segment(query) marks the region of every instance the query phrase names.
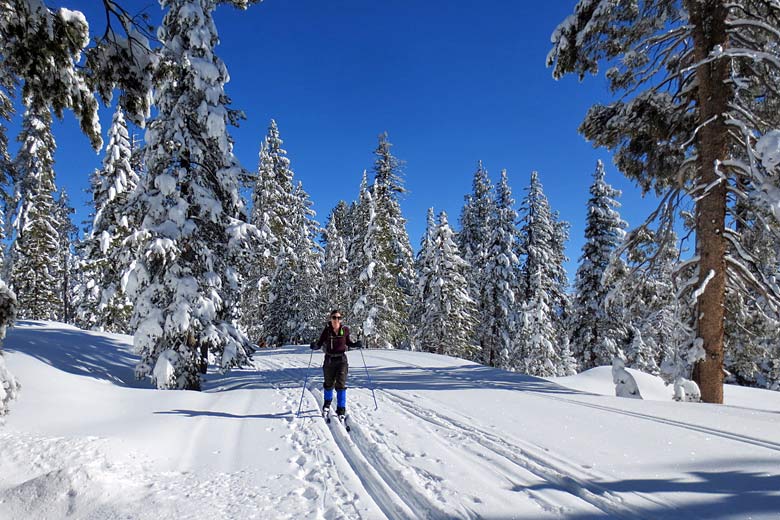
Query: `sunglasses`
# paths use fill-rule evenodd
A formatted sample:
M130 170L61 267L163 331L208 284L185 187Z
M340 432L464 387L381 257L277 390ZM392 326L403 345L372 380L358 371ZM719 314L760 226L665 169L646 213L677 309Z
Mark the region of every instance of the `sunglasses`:
M342 318L342 316L331 316L331 320L341 320Z

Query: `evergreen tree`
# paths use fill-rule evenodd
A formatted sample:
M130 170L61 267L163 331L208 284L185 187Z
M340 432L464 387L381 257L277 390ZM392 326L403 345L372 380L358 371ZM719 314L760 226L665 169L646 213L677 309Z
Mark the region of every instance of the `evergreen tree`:
M340 200L331 212L327 220L328 226L332 221L337 233L345 242L345 246L348 244L349 238L352 234L352 228L350 212L351 210L349 205L344 200ZM327 234L323 234L324 242L327 242Z
M351 311L354 335L363 338L367 347L380 348L393 348L393 340L402 334L398 329L402 323L397 302L400 292L396 275L392 272L388 263L395 260L393 255L388 254L386 236L386 220L378 214L376 200L372 192L366 187L365 182L361 185L361 195L356 211L356 240L361 238L362 244L355 244L353 248L354 256L350 258L354 263L354 269L361 269L354 280L354 296L355 302Z
M676 287L674 277L679 254L675 246L676 238L662 238L650 230L641 228L632 232L628 241L636 245L628 252L626 274L606 275L618 281L609 297L622 312L621 320L629 327L629 346L625 353L627 366L657 375L661 374L660 369L664 362L671 363L678 337L686 335L685 329L680 329L678 304L675 299ZM609 268L623 269L624 265L617 252L614 265ZM688 373L687 367L679 367L680 373Z
M408 332L405 324L408 318L409 304L415 280L413 254L406 227L406 220L402 215L399 198L405 192L400 170L401 163L390 153L391 144L385 132L379 136L379 143L375 151L376 159L374 167L375 177L372 189L372 194L376 209L374 224L376 226L377 254L383 261L396 281L395 287L388 286L384 295L396 321L387 325L392 337L387 338L393 346L399 347L408 341Z
M477 317L482 324L488 319L487 284L490 282L485 272L489 257L489 242L492 231L492 219L496 211L493 195L493 187L487 172L480 160L473 178L472 193L466 196L466 202L462 210L460 221L461 229L457 236L458 245L468 266L469 293L476 306ZM476 343L480 348L477 355L482 356L490 351L484 347L488 344L490 332L482 326L476 329ZM485 363L489 363L489 359L480 359Z
M252 197L252 212L250 221L261 233L257 249L249 267L248 282L242 298L243 302L244 314L242 321L245 328L253 338L262 338L265 342L270 336L275 341L285 341L282 337L288 337L287 329L279 323L275 323L276 331L269 331L264 328L264 322L268 322L269 301L273 278L282 283L276 274L283 259L289 259L298 238L293 225L295 202L294 196L293 173L287 153L282 147L283 143L275 120L271 120L267 134L261 146L258 171ZM283 286L277 286L277 291L283 290Z
M138 186L139 178L133 167L133 152L122 108L117 106L109 132L102 170L96 170L91 181L94 216L90 232L80 245L82 258L81 268L84 273L87 291L78 311L80 323L88 327L111 332L129 333L132 304L122 288L122 279L129 266L126 241L140 221L129 208L130 195Z
M369 200L370 196L366 171L364 170L361 179L358 200L353 202L349 208L349 227L349 235L345 237L345 244L348 262L347 267L348 276L346 312L351 313L362 294L361 274L368 268L368 258L363 249L369 228L370 211L369 206ZM353 317L349 322L353 324L352 330L356 337L360 337L362 330L362 324Z
M613 261L614 254L624 237L626 224L621 218L617 210L620 206L616 199L621 193L606 183L603 163L598 160L590 190L591 195L587 207L585 240L575 281L575 295L571 328L571 343L574 348L574 354L583 369L588 369L597 366L610 365L617 352L610 352L605 347L604 339L615 339L625 335L620 318L607 304L607 296L614 288L614 282L607 278L606 274L611 262L620 261L619 257Z
M467 264L461 257L445 212L440 213L438 226L433 222L433 210L429 208L428 228L418 260L418 280L415 315L413 345L420 350L458 357L473 357L476 346L474 332L477 323L474 304L468 293L468 284L466 280Z
M3 50L0 68L0 118L8 120L13 110L11 98L18 85L22 85L21 97L29 107L25 125L38 124L39 130L23 129L22 134L29 137L38 131L48 135L52 110L60 118L65 109L71 109L95 150L101 146L96 100L93 92L98 89L106 100L115 86L122 88L122 100L135 108L138 122L143 121L149 110L148 81L151 76L151 52L134 19L112 0L103 1L108 24L102 35L88 51L86 67L77 67L80 57L90 43L87 22L81 12L64 9L51 9L41 1L5 2L0 9L0 46ZM45 194L34 201L32 188L25 186L12 201L4 191L2 198L6 214L17 212L19 203L23 212L16 221L14 252L22 252L21 264L27 263L26 253L36 249L46 255L55 232L40 223L39 213L49 208L38 206L33 210L28 204L32 202L47 204L51 201ZM17 301L13 292L0 280L0 341L15 317ZM4 366L0 365L0 415L7 413L7 404L19 387ZM0 124L0 184L7 185L4 173L10 170L5 127ZM49 270L47 265L44 271L32 272L35 280L23 280L23 292L49 282ZM37 193L54 192L53 186L40 186L47 183L44 175L34 188ZM40 151L39 164L34 166L44 173L51 165L40 164L53 149ZM28 170L23 157L21 177L17 177L17 185L26 184ZM23 143L21 150L22 156L34 151ZM127 39L114 30L119 26L124 27ZM12 267L6 264L3 268L4 273L12 273ZM32 227L23 227L29 217ZM45 267L37 265L28 265L32 269ZM111 20L117 20L121 23L111 25ZM17 275L23 267L17 264Z
M517 213L513 208L514 204L505 169L496 188L494 215L490 219L492 226L487 251L487 260L484 271L485 283L484 295L481 302L484 312L484 320L481 326L484 330L482 349L482 362L490 366L509 368L516 355L514 342L517 334L517 325L516 296L519 280L517 267L518 259L515 253L518 239L516 225Z
M71 216L75 211L70 204L69 197L63 188L55 204L55 220L57 224L58 246L58 251L56 259L60 276L59 290L61 295L62 307L58 313L58 320L67 323L73 323L74 310L72 295L74 291L74 272L76 268L76 259L72 249L78 229L72 222Z
M53 158L55 144L51 129L51 116L49 110L33 101L24 114L22 130L18 139L21 143L15 163L17 202L14 225L15 234L11 248L11 283L18 300L18 315L25 319L56 320L62 308L62 294L59 289L61 277L60 264L57 260L60 248L56 204L53 196L56 191Z
M571 376L577 374L577 364L574 356L571 351L569 343L568 335L564 333L561 338L560 355L560 363L557 369L559 376Z
M569 236L570 224L562 220L558 211L551 211L551 217L554 231L551 242L551 248L552 260L549 266L551 278L553 281L551 289L551 298L556 317L556 333L562 346L563 339L569 335L568 325L572 314L572 305L571 296L568 289L568 275L564 266L570 260L566 255L566 246ZM572 358L571 363L577 363Z
M323 280L322 289L324 305L329 310L338 309L345 313L351 306L349 300L349 263L344 239L338 231L335 209L331 215L324 233L325 245L323 269Z
M776 313L780 307L780 289L773 279L756 278L745 265L749 250L742 243L742 236L729 227L739 209L736 200L766 207L774 220L779 219L776 160L764 163L762 149L777 141L774 118L764 120L755 105L768 108L765 113L777 113L778 50L780 46L780 5L770 0L739 0L728 4L719 0L691 0L651 2L580 0L571 15L554 31L548 65L553 65L556 79L568 73L597 73L599 64L609 62L607 76L612 91L629 94L610 104L593 106L579 130L596 145L615 149L615 163L628 177L637 181L646 192L652 189L662 195L662 205L673 204L673 211L656 211L650 218L667 219L666 228L674 228L668 221L676 217L680 204L691 199L696 205L692 221L696 239L696 250L690 272L696 283L680 283L679 305L691 336L682 340L688 350L681 356L696 363L693 374L705 402L723 403L726 289L752 297L746 286L763 295L763 305ZM733 245L738 255L728 253ZM759 217L770 227L768 219Z
M20 386L13 375L8 370L6 366L1 347L0 349L0 418L8 413L10 403L18 394ZM0 341L2 341L5 337L7 327L12 325L15 319L17 304L15 295L1 279L0 281Z
M298 237L295 241L294 252L297 260L296 269L296 284L294 293L298 299L292 315L295 317L294 337L300 342L309 341L319 333L323 314L329 312L326 308L327 303L323 299L322 288L325 282L322 269L324 258L324 251L317 241L317 237L323 232L319 222L315 220L316 214L312 208L313 204L299 181L294 193L295 207L295 220Z
M316 242L316 238L320 231L319 225L314 219L315 214L311 208L312 204L307 194L299 183L293 195L284 241L290 244L280 254L275 273L269 284L269 306L264 324L267 340L271 344L275 345L293 342L301 342L317 334L324 306L320 292L322 284L322 249Z
M211 0L163 0L162 5L168 9L158 34L163 44L155 93L158 116L149 123L146 138L146 175L137 193L145 215L140 231L132 237L139 245L139 255L128 281L127 292L135 300L131 326L137 327L134 342L141 359L136 370L138 377L151 376L159 388L201 389L199 372L204 371L207 354L211 354L222 371L245 364L251 353L251 343L236 325L240 276L237 260L254 228L248 224L238 188L241 169L232 151L232 141L227 131L228 124L236 124L241 114L227 107L230 102L223 89L229 77L225 65L213 52L219 38L211 15L216 3Z
M776 387L780 383L774 375L780 364L780 321L777 316L767 312L763 305L755 305L755 301L762 301L764 297L752 287L744 287L741 291L729 290L726 297L727 315L730 319L726 323L725 366L729 373L727 380L739 384L769 388ZM764 212L762 208L751 208L744 205L737 213L740 220L736 224L736 231L740 233L743 247L747 248L755 262L751 262L749 258L745 258L736 247L732 254L736 261L743 260L745 269L750 271L756 279L767 279L776 278L780 272L780 247L778 243L780 229L762 225L762 221L755 216L755 212Z
M13 194L13 181L12 177L13 163L8 151L8 138L6 134L6 125L1 122L10 119L13 112L13 103L6 92L12 91L13 79L6 74L4 69L0 66L0 240L4 245L7 238L7 225L15 208ZM9 264L5 248L0 246L0 276L4 279L8 279L9 271Z
M537 173L532 171L528 192L521 205L522 220L520 249L525 256L521 271L521 309L518 332L518 346L511 361L512 367L532 375L543 376L563 375L564 367L571 361L561 359L561 346L564 329L562 325L564 308L567 302L556 301L556 295L565 293L565 271L563 267L562 246L567 237L560 234L568 228L560 223L552 212Z
M417 283L410 307L409 322L413 329L412 340L410 346L411 350L423 350L423 344L429 343L429 339L422 334L426 310L431 291L431 285L429 281L435 274L435 269L433 265L434 253L434 236L436 232L436 225L433 207L427 209L426 222L426 228L421 240L420 248L415 261L415 268Z

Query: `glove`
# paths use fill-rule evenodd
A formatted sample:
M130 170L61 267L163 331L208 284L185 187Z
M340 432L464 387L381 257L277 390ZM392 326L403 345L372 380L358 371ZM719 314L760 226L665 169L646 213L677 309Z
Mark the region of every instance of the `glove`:
M320 346L316 344L318 343L316 342L312 342L310 345L310 349L312 350L316 350L320 349Z
M351 348L354 349L362 349L363 347L362 341L359 340L355 342Z

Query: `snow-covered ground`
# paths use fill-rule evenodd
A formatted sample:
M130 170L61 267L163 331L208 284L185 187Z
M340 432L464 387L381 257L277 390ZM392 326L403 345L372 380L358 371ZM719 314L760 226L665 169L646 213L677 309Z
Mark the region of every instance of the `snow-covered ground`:
M130 337L86 332L59 323L23 322L9 332L5 345L7 365L24 386L0 432L0 519L118 519L251 518L264 519L543 518L712 519L780 518L780 393L728 387L724 406L671 402L671 391L653 377L633 372L645 400L615 398L610 369L605 366L573 377L546 380L495 370L458 359L403 351L364 351L365 359L376 393L376 410L360 352L351 352L349 403L353 431L346 433L338 423L326 424L319 415L321 354L315 352L300 417L296 416L310 352L305 346L266 350L255 355L255 369L236 371L226 376L209 373L204 392L158 391L134 379Z

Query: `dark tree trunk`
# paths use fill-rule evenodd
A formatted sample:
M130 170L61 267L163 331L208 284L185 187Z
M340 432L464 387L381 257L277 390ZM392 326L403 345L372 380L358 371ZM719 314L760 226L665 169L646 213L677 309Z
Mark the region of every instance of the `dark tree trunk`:
M728 78L728 59L723 58L699 65L697 69L699 118L702 125L698 133L698 185L709 189L698 201L696 208L696 249L700 259L699 286L707 280L705 289L697 299L697 336L702 340L706 355L695 367L693 376L700 388L703 402L723 403L723 367L726 271L725 267L726 243L723 233L725 223L727 199L726 180L718 181L716 165L727 157L727 128L724 119L732 89L725 83ZM702 63L716 46L726 47L728 43L725 20L727 12L723 2L718 0L686 0L685 4L692 23L695 60Z

